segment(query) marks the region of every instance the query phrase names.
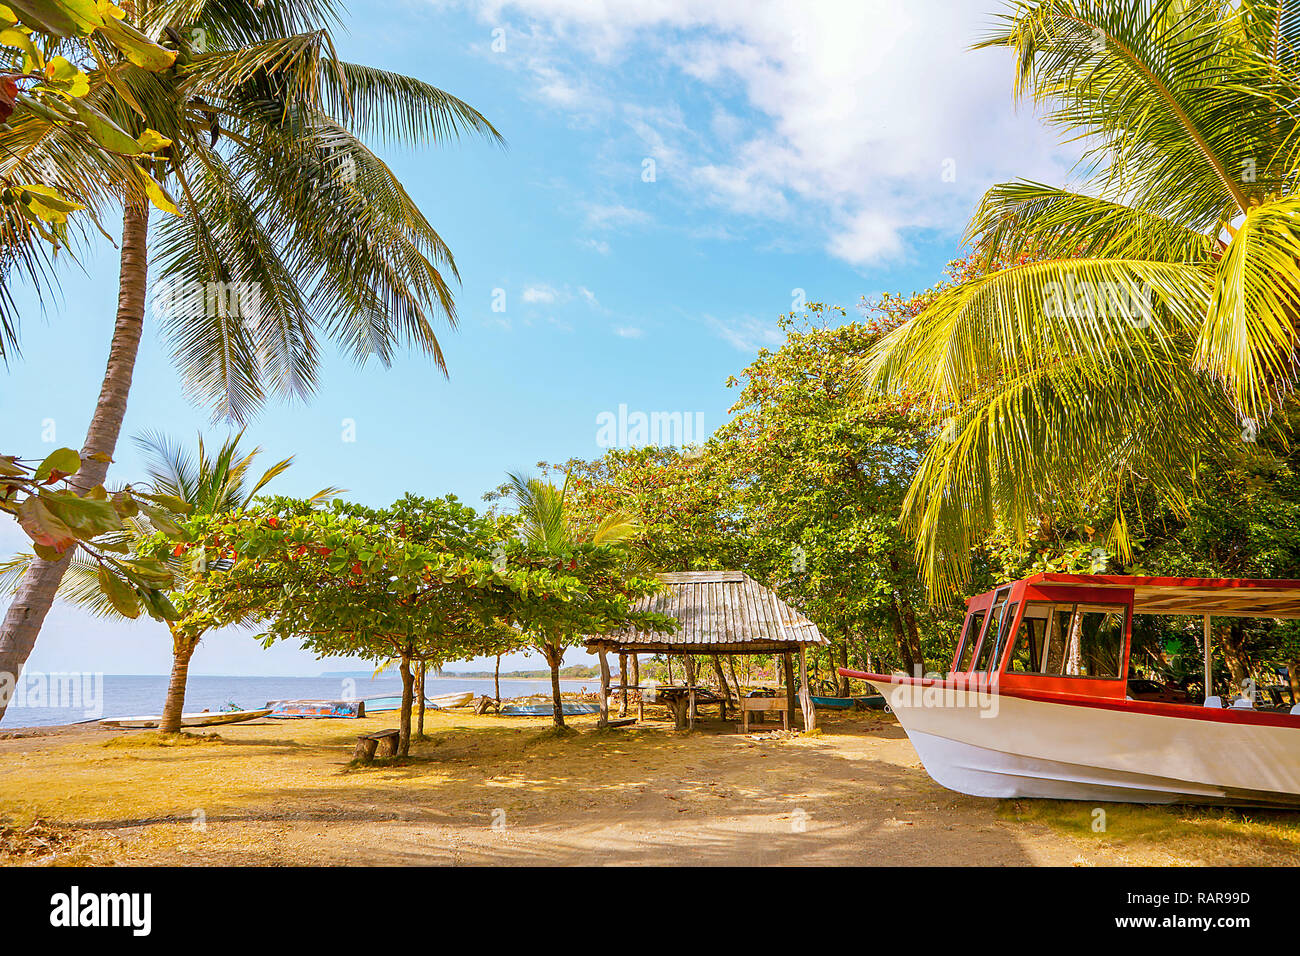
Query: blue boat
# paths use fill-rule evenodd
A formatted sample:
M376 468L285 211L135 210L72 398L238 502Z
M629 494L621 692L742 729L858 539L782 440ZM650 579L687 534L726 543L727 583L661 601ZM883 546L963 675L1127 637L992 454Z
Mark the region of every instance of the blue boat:
M812 699L814 706L826 709L846 710L855 707L878 710L891 711L882 695L870 695L858 697L829 697L813 695Z
M541 704L507 704L501 707L500 714L504 716L554 716L554 707L552 703ZM567 716L582 715L599 713L600 709L599 705L594 703L564 702L562 706L562 715Z

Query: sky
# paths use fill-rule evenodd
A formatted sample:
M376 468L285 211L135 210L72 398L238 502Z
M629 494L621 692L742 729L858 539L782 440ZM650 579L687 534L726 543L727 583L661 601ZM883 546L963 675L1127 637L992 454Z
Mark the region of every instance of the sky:
M707 435L723 424L734 395L725 386L762 348L780 346L777 317L816 300L852 308L865 296L927 289L958 252L973 208L989 185L1015 177L1060 184L1070 175L1068 152L1025 104L1012 102L1010 54L969 48L991 29L997 0L358 0L334 38L341 57L421 78L461 97L483 112L508 140L505 149L477 140L412 151L372 142L453 251L460 276L457 328L439 327L449 377L420 355L399 356L389 369L327 353L319 390L309 404L271 405L246 431L244 442L265 448L267 463L292 454L296 464L271 487L283 494L309 494L333 484L367 505L384 505L409 490L429 497L452 493L474 506L511 471L603 453L602 415L679 411ZM102 376L116 303L117 250L105 239L63 270L61 296L41 306L27 294L21 356L0 372L0 449L37 458L62 445L80 447ZM28 668L156 675L170 668L170 641L156 621L114 623L56 606L41 635ZM230 430L187 399L150 316L110 483L140 479L143 466L128 437L153 429L192 443L199 433L217 442ZM288 643L266 651L244 631L207 636L190 665L195 674L311 675L359 663L321 660ZM21 549L26 537L8 521L0 525L0 554ZM541 667L520 654L505 666ZM589 660L574 649L565 662Z

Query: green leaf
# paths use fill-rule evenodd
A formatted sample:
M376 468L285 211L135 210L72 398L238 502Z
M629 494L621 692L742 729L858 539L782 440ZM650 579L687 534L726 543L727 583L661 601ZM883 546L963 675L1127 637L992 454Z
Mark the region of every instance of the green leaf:
M140 605L135 590L129 585L102 565L98 573L98 578L101 590L116 610L125 617L132 619L138 618L140 611Z
M155 152L172 144L172 140L165 137L153 129L147 128L137 139L137 143L140 147L142 151L149 153Z
M136 140L118 126L114 121L83 99L73 99L71 104L79 119L85 126L90 135L99 145L111 151L131 156L141 155L142 150Z
M46 507L42 499L36 496L30 496L18 507L17 516L21 527L38 546L45 546L61 553L78 540L72 530Z
M53 56L45 69L45 74L50 81L66 87L65 92L74 97L84 97L90 90L89 78L83 71L62 56Z
M70 492L68 493L43 496L42 500L50 511L69 527L78 532L82 537L89 538L112 531L122 530L122 523L110 501L79 497Z
M140 557L129 561L121 562L122 571L128 578L145 588L154 588L169 587L174 584L174 574L155 558Z
M81 468L81 460L79 454L73 449L64 447L56 450L46 457L36 470L33 477L37 482L47 480L56 472L64 476L75 474Z
M177 52L166 49L135 28L123 21L110 17L101 26L101 32L121 50L133 64L149 71L156 72L166 69L175 62Z

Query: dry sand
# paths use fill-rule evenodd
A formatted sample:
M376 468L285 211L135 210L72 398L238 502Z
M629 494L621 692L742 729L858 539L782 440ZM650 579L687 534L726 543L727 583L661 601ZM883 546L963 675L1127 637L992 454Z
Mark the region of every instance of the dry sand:
M147 743L156 736L78 728L0 739L0 861L10 863L129 864L563 864L1051 865L1295 863L1300 859L1300 814L1241 815L1116 805L1107 806L1108 832L1091 832L1091 807L1035 801L1011 802L965 797L931 782L898 724L888 716L829 717L816 735L761 740L725 732L715 723L687 735L654 720L638 728L596 732L589 717L570 721L581 732L559 740L545 732L549 719L514 719L449 712L429 714L426 741L415 742L409 762L349 768L355 734L396 725L392 714L361 720L261 721L215 728L219 738L170 747Z

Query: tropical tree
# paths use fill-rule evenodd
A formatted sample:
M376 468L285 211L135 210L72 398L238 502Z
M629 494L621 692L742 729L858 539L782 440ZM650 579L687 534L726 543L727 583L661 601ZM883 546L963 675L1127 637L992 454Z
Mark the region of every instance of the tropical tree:
M516 509L516 532L524 547L507 555L510 562L541 570L552 570L563 578L572 577L581 583L582 593L578 601L551 601L549 596L521 592L512 611L512 618L546 659L551 675L554 725L558 729L565 728L560 683L560 669L566 647L579 645L589 636L608 633L636 622L642 630L672 630L676 625L674 619L632 610L633 602L657 587L644 565L623 547L636 531L636 524L625 511L617 509L585 522L570 501L568 479L561 485L511 472L506 485Z
M385 163L362 143L362 135L411 144L447 141L467 132L500 140L490 122L463 101L419 80L338 59L328 30L338 19L334 0L266 0L258 3L169 0L140 4L113 22L168 48L176 63L165 71L153 73L116 49L72 36L66 48L92 89L77 101L94 108L95 127L129 153L152 130L168 144L159 156L133 156L141 188L104 197L123 208L118 306L106 373L72 488L77 494L102 483L121 429L143 324L150 264L155 269L155 311L188 390L219 417L244 422L268 397L309 397L317 385L320 335L327 336L360 364L373 356L386 365L401 346L415 347L446 371L433 320L456 321L451 284L457 275L451 252ZM71 559L71 553L32 562L0 627L0 672L21 670ZM64 138L47 136L27 153L30 163L62 166ZM149 210L139 191L168 213L155 229L151 255Z
M171 634L173 659L159 731L173 734L180 730L190 661L202 637L216 625L243 622L239 619L221 620L196 608L192 592L210 572L208 557L202 550L191 552L194 522L217 516L244 512L269 483L292 465L292 457L275 463L252 482L254 462L263 451L257 447L246 453L239 448L242 432L230 437L210 456L200 435L195 454L162 434L152 433L135 438L146 459L147 480L154 494L186 506L172 513L156 509L129 522L129 530L96 539L72 557L58 592L59 598L103 617L134 619L141 614L141 602L129 588L105 580L102 566L91 549L108 545L129 550L138 559L164 566L174 581L161 598L170 612L163 618ZM29 551L0 564L0 591L10 593L37 557ZM327 487L306 501L313 506L339 492Z
M1296 315L1300 306L1299 125L1293 105L1300 96L1300 20L1294 0L1017 0L982 46L1007 47L1015 54L1015 92L1039 103L1050 123L1084 146L1081 181L1068 189L1020 180L991 188L970 225L969 239L998 266L944 291L870 352L866 374L878 387L919 396L952 439L930 445L903 504L921 551L923 574L934 592L949 595L969 577L971 548L999 523L1023 536L1062 501L1110 496L1117 504L1105 536L1121 557L1131 553L1130 506L1141 490L1154 490L1178 510L1195 463L1211 455L1231 460L1267 429L1296 384Z

